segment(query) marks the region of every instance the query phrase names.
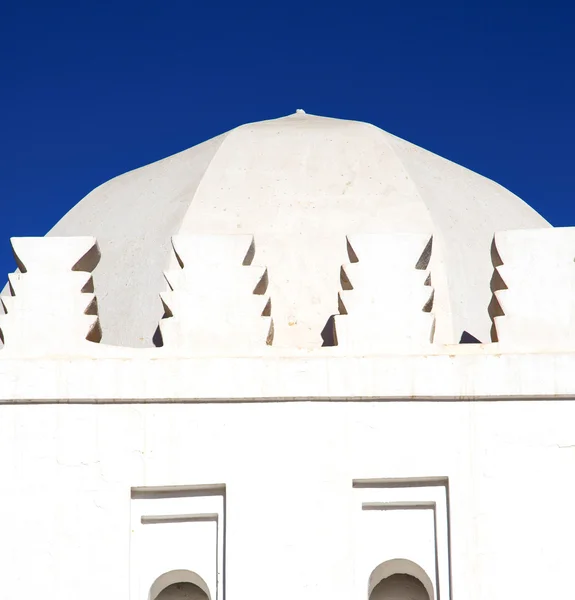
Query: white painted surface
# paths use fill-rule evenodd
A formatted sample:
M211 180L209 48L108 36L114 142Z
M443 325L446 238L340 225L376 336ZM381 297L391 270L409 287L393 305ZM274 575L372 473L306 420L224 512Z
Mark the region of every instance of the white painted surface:
M103 257L94 275L99 297L104 343L136 347L149 346L163 311L158 295L166 289L161 273L170 267L170 236L177 234L251 234L257 238L259 263L269 267L271 297L276 299L275 344L284 346L317 347L322 343L320 334L330 315L336 314L340 266L347 261L345 236L369 233L419 233L434 236L435 259L433 265L437 321L436 340L441 343L457 343L465 330L483 342L489 341L490 321L485 311L490 299L489 282L492 270L488 254L494 231L548 226L545 220L513 194L489 180L370 125L297 113L286 118L245 125L193 148L114 179L93 191L64 217L48 235L65 236L91 235L98 239Z
M225 353L240 354L253 348L257 350L273 340L273 323L269 313L265 316L267 306L270 301L267 291L267 269L250 264L254 246L253 236L200 236L174 236L173 243L179 264L165 274L172 291L161 293L162 300L171 317L163 319L160 325L164 345L171 351L194 353L201 349L205 354L220 355Z
M340 314L335 317L335 333L340 350L347 354L367 354L382 352L396 352L407 349L424 353L429 351L434 338L435 320L433 314L433 288L425 283L432 280L427 268L428 260L420 268L416 268L430 241L426 235L387 235L352 235L348 240L351 254L356 261L342 267L345 286L340 292Z
M575 351L575 227L497 232L488 258L491 264L490 303L485 312L491 324L491 338L499 342L488 344L441 344L436 331L451 318L438 306L436 290L436 251L429 236L410 234L366 234L346 237L348 263L340 265L337 310L318 333L325 347L306 348L299 338L297 318L287 324L294 330L294 346L287 346L277 325L291 299L284 296L274 296L268 266L253 266L254 255L261 259L254 236L197 234L174 237L174 267L165 273L171 291L161 294L165 315L158 328L166 339L165 348L137 349L90 343L99 341L100 325L90 273L100 256L95 238L13 238L16 255L22 248L25 262L19 259L21 272L10 275L10 295L1 300L9 314L0 316L0 327L8 342L3 358L82 356L143 359L208 357L306 357L321 360L402 355L422 356L445 355L475 357L471 364L480 365L484 356L517 353L545 354ZM316 395L339 396L372 396L365 386L351 394L325 388L326 381L317 380L313 383L323 391ZM223 392L223 397L293 396L280 387L273 395L261 390L246 396L244 392ZM483 395L470 389L460 392L464 395ZM514 391L515 380L501 382ZM533 395L533 388L520 393L503 395ZM309 308L313 313L319 305L310 300ZM420 391L422 396L431 395L429 389ZM251 377L243 381L252 386Z
M1 297L1 302L7 314L0 314L0 326L3 339L9 351L22 352L33 356L64 355L80 351L86 340L99 341L101 337L97 313L97 305L90 273L98 262L100 255L95 238L53 237L49 238L12 238L12 244L20 268L18 272L9 275L10 296Z
M102 255L100 263L94 274L95 285L100 289L99 304L104 343L139 347L152 345L152 339L163 310L159 295L166 287L163 271L171 266L171 236L178 233L183 218L194 196L198 185L214 154L225 138L225 134L145 167L119 176L96 188L66 214L47 235L52 236L92 236L98 239Z
M222 599L223 541L224 522L223 499L217 496L206 497L148 498L132 498L130 510L131 519L130 554L130 592L133 597L146 598L152 589L163 588L167 583L189 582L201 587L210 600ZM164 581L170 572L174 575Z
M361 501L361 512L357 509L354 514L355 526L354 560L355 564L354 579L356 583L355 597L361 597L365 590L365 582L368 581L368 591L370 595L381 580L394 574L410 574L423 583L431 600L450 597L451 590L450 569L449 529L448 480L439 476L437 485L427 485L425 480L412 477L397 481L390 487L385 486L387 480L378 480L371 479L363 480L364 487L354 489L355 499Z
M575 350L575 227L567 227L544 230L530 230L498 232L493 240L496 266L495 288L492 311L499 315L493 317L499 346L503 352L532 347L536 344L539 351L554 350Z
M546 595L561 597L571 586L575 528L575 482L569 474L575 470L574 435L575 403L550 401L479 403L409 402L170 405L65 405L7 406L0 408L0 494L3 518L0 551L5 597L17 597L24 587L29 597L121 600L130 597L130 487L141 485L183 485L223 482L227 484L226 597L265 600L273 588L277 600L329 598L367 600L368 581L354 581L354 512L357 507L353 478L448 476L450 488L453 597L472 600L520 597L534 600ZM379 535L371 540L374 560L380 539L389 551L389 541ZM173 567L194 569L192 553L187 564Z
M385 511L370 511L362 516L359 540L355 547L355 560L364 568L358 572L365 576L356 578L358 585L356 597L361 597L365 592L365 581L369 579L369 573L379 564L384 561L391 561L398 558L406 558L416 563L428 574L434 576L435 568L434 537L433 538L434 516L432 510L403 510ZM432 595L430 600L434 600L436 596Z
M11 277L13 291L0 324L7 341L0 354L0 550L2 597L99 600L174 600L183 594L200 600L196 584L213 600L294 600L425 600L421 588L401 576L417 576L430 600L531 600L569 595L575 554L575 449L574 237L572 229L554 230L511 194L482 178L367 125L298 115L242 127L213 141L112 181L90 195L56 228L65 238L16 241L22 272ZM105 340L121 346L93 343L84 338L99 315L86 313L96 240L68 238L78 232L99 233L102 260L94 276ZM164 288L159 279L164 268L172 290L162 297L173 318L163 321L164 348L129 348L148 344L162 313L151 301ZM341 346L319 348L322 328L332 314L343 335ZM463 329L483 339L493 323L501 341L489 344L455 345ZM487 312L494 272L494 296L502 310ZM419 260L431 233L434 238L429 262ZM169 258L168 237L179 229L174 254ZM536 231L507 231L528 226L544 228ZM338 293L347 310L338 315ZM379 481L373 489L357 482Z

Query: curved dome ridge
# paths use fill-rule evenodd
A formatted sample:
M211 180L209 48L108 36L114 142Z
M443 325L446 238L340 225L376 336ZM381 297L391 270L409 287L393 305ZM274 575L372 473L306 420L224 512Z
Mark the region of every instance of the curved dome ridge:
M489 340L490 246L495 230L549 227L548 223L524 202L495 182L365 122L334 119L299 112L285 117L243 125L199 145L116 178L95 189L65 216L47 235L92 235L98 239L103 257L94 274L104 342L135 347L149 345L164 311L158 295L167 288L162 274L172 263L170 237L175 234L249 234L255 237L257 264L267 266L274 313L274 344L314 348L322 344L321 332L328 318L337 312L340 266L348 261L345 236L374 233L408 233L433 235L432 276L435 290L436 342L457 343L464 332L480 340Z
M210 163L228 134L226 133L184 151L116 177L96 188L75 206L48 232L48 236L77 236L88 235L96 237L102 253L101 261L94 273L104 343L137 347L150 346L157 324L164 312L158 294L165 289L164 271L168 265L172 254L170 239L177 232L199 184Z

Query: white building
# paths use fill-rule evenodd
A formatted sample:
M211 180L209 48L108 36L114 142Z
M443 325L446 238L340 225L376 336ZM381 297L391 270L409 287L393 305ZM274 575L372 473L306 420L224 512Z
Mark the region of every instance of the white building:
M206 600L476 600L566 598L572 593L575 543L575 228L555 229L517 197L493 182L367 124L298 114L244 126L171 157L119 177L94 190L65 216L45 238L12 240L19 267L2 299L7 313L0 320L5 345L0 352L1 598L20 600Z

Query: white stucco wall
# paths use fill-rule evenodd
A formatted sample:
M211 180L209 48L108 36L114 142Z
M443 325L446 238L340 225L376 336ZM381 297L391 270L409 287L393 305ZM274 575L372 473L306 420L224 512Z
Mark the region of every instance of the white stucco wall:
M261 268L243 296L244 276L254 270L241 263L242 251L231 273L224 269L230 241L183 240L179 247L185 269L173 273L174 289L165 302L174 312L164 348L153 349L120 348L86 341L97 326L87 258L98 255L95 239L17 240L15 247L26 272L10 278L16 295L5 300L8 311L0 323L6 343L0 357L0 533L1 597L61 598L148 600L166 586L180 582L196 584L213 600L267 600L271 593L279 600L366 600L381 578L404 573L418 577L432 600L532 599L569 594L575 552L574 471L575 363L572 310L574 230L496 234L493 255L493 301L489 315L498 341L492 344L444 345L429 340L430 313L422 309L425 273L412 265L428 238L401 247L416 254L397 272L402 291L390 302L377 259L361 278L362 240L355 238L359 258L352 291L340 284L349 312L336 316L342 344L324 349L267 345L266 297L250 291L264 279ZM194 256L218 257L212 269L223 276L219 294L196 294Z
M0 474L2 597L25 597L148 600L131 589L130 572L135 543L130 526L134 505L130 490L137 486L186 486L211 483L226 484L226 598L267 599L271 592L277 600L321 598L367 600L368 582L355 580L358 569L354 557L366 550L357 548L357 521L363 517L360 499L351 484L355 479L448 477L452 591L456 600L563 597L570 592L575 549L574 479L575 465L575 401L544 401L454 402L431 401L236 403L129 405L9 405L0 407ZM405 515L400 511L389 529L367 542L374 560L380 543L384 555L394 545L393 528L400 528ZM406 526L402 544L418 537L418 519ZM173 566L194 570L194 564ZM398 553L411 552L398 544ZM364 565L367 572L378 564Z

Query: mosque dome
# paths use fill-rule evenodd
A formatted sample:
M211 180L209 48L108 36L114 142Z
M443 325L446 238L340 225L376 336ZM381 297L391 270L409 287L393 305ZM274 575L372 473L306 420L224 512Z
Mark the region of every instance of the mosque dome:
M253 234L256 248L254 264L267 266L275 329L274 344L310 348L322 346L321 332L330 316L338 312L337 298L341 265L348 262L346 236L367 233L423 233L433 237L433 261L434 311L436 319L435 342L457 344L465 333L481 341L489 341L490 320L487 309L491 295L490 284L493 268L489 251L495 231L547 227L551 226L523 201L497 183L369 124L309 115L300 111L288 117L244 125L180 153L112 179L94 190L67 213L47 235L52 236L96 236L102 257L94 276L104 343L135 347L150 346L164 310L158 294L167 288L163 273L174 259L170 239L174 234ZM395 282L389 281L389 293L393 295Z

